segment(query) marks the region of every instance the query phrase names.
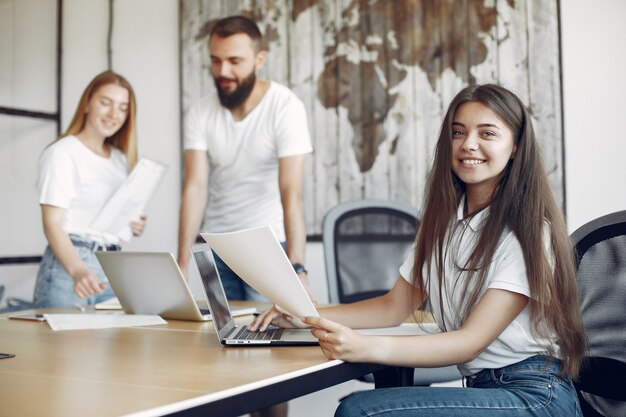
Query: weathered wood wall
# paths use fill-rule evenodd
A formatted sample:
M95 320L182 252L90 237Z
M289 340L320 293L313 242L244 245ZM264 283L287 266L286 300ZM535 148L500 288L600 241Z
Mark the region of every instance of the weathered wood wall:
M497 82L513 90L531 109L554 191L562 201L564 191L563 180L561 89L559 51L558 0L240 0L181 0L182 78L183 111L197 98L214 90L209 70L206 27L216 19L234 14L242 14L255 18L266 37L268 56L262 77L287 85L303 100L307 109L315 151L307 165L305 197L308 234L319 234L324 213L339 202L362 198L400 199L419 206L443 113L452 97L464 86L472 82Z

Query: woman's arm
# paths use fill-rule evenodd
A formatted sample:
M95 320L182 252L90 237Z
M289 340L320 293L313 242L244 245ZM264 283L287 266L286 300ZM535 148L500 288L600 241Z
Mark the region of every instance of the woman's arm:
M416 288L400 276L392 288L384 295L354 303L337 305L320 308L319 312L322 317L342 324L353 329L364 328L390 327L400 325L423 303L424 297L418 295Z
M53 253L70 276L74 281L74 291L79 297L84 298L96 294L101 293L106 287L84 264L75 250L67 233L63 230L63 226L66 210L61 208L48 205L41 205L42 209L42 216L44 232Z
M424 297L417 295L417 289L400 276L392 289L384 295L355 303L323 307L318 309L321 316L328 319L342 324L351 328L364 328L387 327L399 325L422 304ZM274 306L260 315L249 327L252 331L264 331L271 324L283 327L294 327L293 319Z
M474 359L496 339L525 307L528 301L527 297L521 294L499 289L489 289L480 302L459 330L436 334L407 337L363 336L343 325L325 318L306 318L304 322L311 326L313 335L318 338L323 352L330 359L338 359L354 362L367 362L410 367L435 367L467 363Z

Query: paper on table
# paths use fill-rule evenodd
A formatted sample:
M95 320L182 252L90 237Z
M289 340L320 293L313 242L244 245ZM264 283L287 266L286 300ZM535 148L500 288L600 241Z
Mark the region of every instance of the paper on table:
M147 158L141 158L136 165L126 180L108 201L90 225L95 229L103 231L119 237L122 241L129 241L133 235L130 226L130 221L139 219L167 169L165 165Z
M95 310L121 310L122 308L118 298L116 296L105 301L98 303L97 302L94 306Z
M307 316L319 316L305 289L293 268L282 247L269 226L265 226L231 233L201 233L202 237L208 242L210 246L229 267L240 277L261 294L296 317L301 318Z
M123 327L145 326L152 325L167 324L167 322L158 315L112 314L43 314L47 322L54 331L64 330L97 329Z

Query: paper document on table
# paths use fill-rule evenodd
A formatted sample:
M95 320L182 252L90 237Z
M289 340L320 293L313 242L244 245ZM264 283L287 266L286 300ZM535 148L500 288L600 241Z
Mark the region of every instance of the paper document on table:
M85 314L79 313L77 314L43 314L47 322L53 331L66 330L95 329L157 325L168 323L158 315L113 314Z
M129 241L133 235L130 226L131 220L137 220L144 211L157 186L160 182L167 168L164 164L145 158L141 158L136 165L126 180L108 201L91 224L92 228L106 232L119 237L122 241Z
M116 296L105 301L98 303L95 304L94 307L95 310L121 310L122 308L118 298Z
M269 226L265 226L231 233L200 233L209 245L230 268L247 283L272 302L280 306L296 317L301 318L307 316L318 316L317 311L279 242Z

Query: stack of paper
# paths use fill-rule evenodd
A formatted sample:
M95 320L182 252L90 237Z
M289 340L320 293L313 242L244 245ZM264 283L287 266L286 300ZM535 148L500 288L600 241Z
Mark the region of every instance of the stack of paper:
M130 226L130 220L138 220L155 191L165 172L166 168L164 164L145 158L141 158L125 181L110 199L93 221L91 225L94 229L104 231L119 237L122 241L129 241L133 235Z
M54 331L63 330L95 329L142 326L166 324L168 323L158 315L114 314L82 314L44 314L46 321Z

